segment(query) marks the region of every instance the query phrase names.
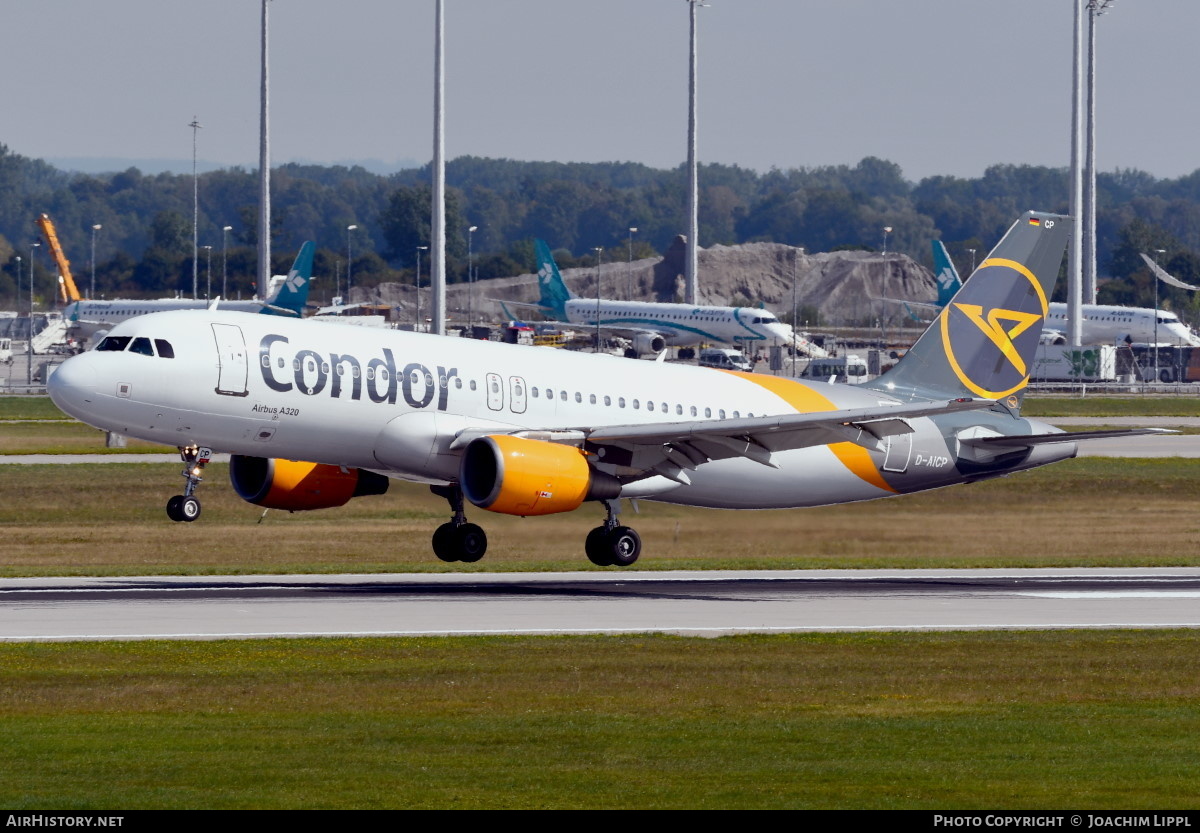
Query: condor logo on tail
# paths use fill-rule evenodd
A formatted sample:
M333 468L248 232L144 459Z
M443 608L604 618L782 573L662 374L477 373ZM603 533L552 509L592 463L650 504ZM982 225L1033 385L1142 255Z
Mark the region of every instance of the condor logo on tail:
M941 317L941 335L945 351L956 376L970 391L983 398L1000 399L1023 388L1028 381L1029 369L1048 310L1048 303L1041 285L1032 272L1022 264L1008 259L992 258L985 261L974 278L967 283Z

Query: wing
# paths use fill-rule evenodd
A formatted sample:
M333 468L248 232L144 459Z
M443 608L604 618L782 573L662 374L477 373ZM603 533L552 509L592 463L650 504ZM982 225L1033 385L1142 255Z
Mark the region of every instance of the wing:
M849 442L876 450L884 437L913 432L908 419L991 407L995 402L981 399L958 399L911 405L886 405L866 408L748 418L620 425L535 431L514 431L513 435L553 442L581 444L597 453L603 463L619 467L623 474L660 475L684 484L690 483L686 471L713 460L741 457L777 469L771 458L774 452L807 447ZM461 432L450 446L451 450L462 448L478 437L497 434L495 429L468 429Z

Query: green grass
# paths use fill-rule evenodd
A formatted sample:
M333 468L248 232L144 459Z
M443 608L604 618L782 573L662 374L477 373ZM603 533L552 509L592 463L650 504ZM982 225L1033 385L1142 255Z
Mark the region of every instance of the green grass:
M0 396L0 420L27 419L67 419L68 417L55 406L48 396Z
M0 646L1 804L11 810L181 808L540 808L569 807L1059 809L1193 809L1200 775L1200 633L1179 631L748 636L713 639L635 637L272 640L238 642L25 644Z
M1030 417L1109 416L1143 416L1200 417L1200 397L1188 396L1155 396L1127 397L1089 396L1081 398L1071 397L1050 397L1043 395L1029 395L1022 406L1022 415Z
M635 569L721 569L1116 566L1200 566L1200 460L1082 458L992 481L884 500L812 509L741 512L698 509L642 501L638 515L626 506L621 519L641 532L645 548ZM238 499L229 485L226 465L210 464L200 490L203 516L192 525L168 522L162 507L182 487L181 464L0 465L0 534L5 542L0 575L182 574L596 569L583 557L582 539L604 516L598 505L588 504L573 513L524 519L469 508L469 517L487 529L490 550L478 565L444 564L432 557L429 540L434 529L450 517L447 503L421 486L394 481L388 495L355 499L342 508L292 514L259 509Z

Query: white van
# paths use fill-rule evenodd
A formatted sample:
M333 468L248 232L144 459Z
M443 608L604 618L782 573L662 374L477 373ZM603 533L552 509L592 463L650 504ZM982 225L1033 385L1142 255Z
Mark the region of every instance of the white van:
M733 349L706 348L699 352L698 365L705 367L752 372L753 368L751 364L741 352Z
M802 373L800 377L826 382L833 381L852 384L861 384L867 381L868 369L866 361L856 354L850 354L839 357L812 359Z

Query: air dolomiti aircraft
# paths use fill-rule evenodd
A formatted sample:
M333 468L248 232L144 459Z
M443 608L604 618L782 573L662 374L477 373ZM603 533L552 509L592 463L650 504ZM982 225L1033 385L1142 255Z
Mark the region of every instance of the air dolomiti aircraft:
M64 309L64 315L73 334L81 340L104 334L107 330L126 319L165 311L208 308L212 301L201 299L168 298L151 300L75 300ZM314 255L314 243L305 242L288 274L282 278L274 295L267 300L237 301L219 300L218 306L225 310L258 313L281 316L302 317L306 307Z
M590 327L597 327L629 337L634 343L628 354L633 357L647 353L659 353L668 346L686 346L709 342L751 347L795 344L797 350L813 357L827 357L825 351L780 321L768 310L754 308L588 299L576 295L566 286L548 245L538 238L535 243L538 262L539 302L531 305L555 321Z
M452 519L433 534L433 550L444 561L477 561L487 548L484 531L464 518L465 502L489 511L524 516L571 511L591 500L607 508L607 519L586 537L585 555L599 565L629 565L642 549L637 533L617 521L619 498L642 498L696 506L742 509L814 506L892 496L999 476L1075 456L1077 439L1152 431L1146 429L1069 434L1019 415L1023 389L1067 239L1068 225L1055 215L1026 213L895 369L867 385L810 384L790 379L397 331L379 331L219 311L166 312L121 323L96 349L65 361L49 381L50 396L61 409L97 427L182 448L187 488L167 504L171 519L191 522L201 513L194 489L213 450L232 452L231 479L238 496L261 506L293 510L337 507L355 496L383 493L390 477L428 483L451 503Z

